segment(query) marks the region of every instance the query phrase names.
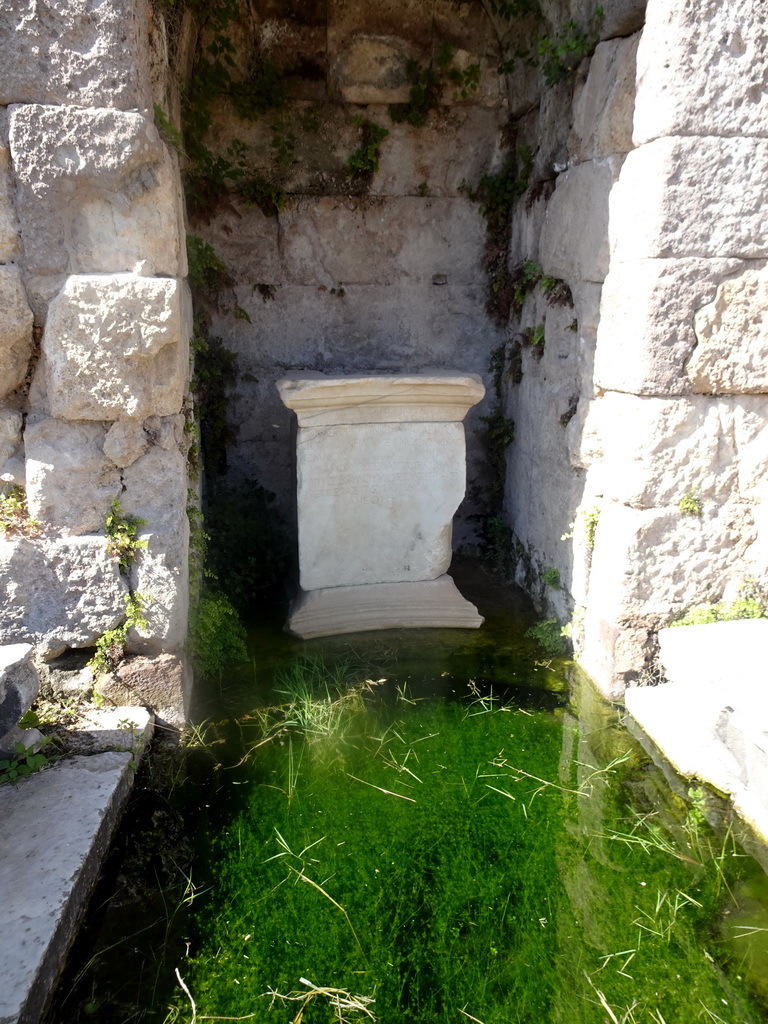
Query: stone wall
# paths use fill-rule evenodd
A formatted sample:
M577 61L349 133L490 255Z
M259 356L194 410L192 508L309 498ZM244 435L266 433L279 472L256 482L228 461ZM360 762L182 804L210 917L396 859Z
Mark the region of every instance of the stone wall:
M124 618L124 597L132 590L150 598L148 628L131 634L126 686L140 701L143 670L149 692L181 692L187 611L187 386L191 314L183 236L187 230L211 245L224 265L216 285L195 297L209 332L237 354L240 372L227 409L236 437L228 453L228 481L256 480L275 493L284 515L291 505L291 420L273 384L290 369L369 374L445 369L483 374L490 396L468 419L469 491L454 538L456 546L481 547L483 519L495 510L485 421L494 406L515 421L516 437L507 451L503 514L511 527L516 574L546 614L571 621L576 651L605 693L616 696L651 667L657 628L694 603L734 595L746 577L765 578L766 264L763 200L766 156L765 33L761 0L707 1L611 0L599 20L593 0L541 0L538 12L505 20L491 0L392 0L378 4L247 0L227 28L228 82L205 96L211 125L200 136L210 159L206 178L192 159L186 181L196 186L186 229L179 168L180 93L218 46L213 18L148 0L53 0L42 15L33 0L7 0L0 15L0 39L6 71L0 84L0 480L24 487L40 531L0 538L0 643L33 643L45 659L87 645ZM144 521L145 548L129 577L121 574L105 543L104 521L114 499ZM516 159L516 195L508 234L489 236L478 185ZM407 103L414 75L439 70L433 104L412 124L393 115L390 105ZM503 56L586 37L554 72L550 58L512 60L500 76ZM349 165L374 125L387 130L369 173Z
M181 676L187 614L187 477L183 413L189 373L190 295L186 284L183 201L177 157L160 138L151 111L159 78L151 60L152 10L144 0L54 0L43 8L30 0L8 0L0 12L0 45L4 66L0 90L0 479L3 490L24 487L36 529L0 537L0 644L31 642L46 660L71 648L90 647L101 634L125 620L125 595L138 591L146 600L147 628L131 633L129 648L151 672L153 657L172 656L164 705L171 718L183 719ZM115 498L126 513L146 520L139 533L147 546L127 576L107 550L104 522Z
M228 453L228 480L254 479L277 495L279 509L290 518L293 485L291 465L292 415L281 404L274 384L286 371L311 369L332 374L410 373L439 368L487 375L489 353L504 340L504 331L486 313L485 223L466 189L500 166L509 111L504 79L495 71L501 57L495 32L480 2L405 0L375 5L340 2L300 5L252 0L239 27L228 32L236 44L234 78L240 82L266 61L280 67L288 94L287 104L249 120L239 116L229 95L216 99L205 143L217 157L231 155L233 142L246 147L246 183L256 175L288 193L283 208L268 215L235 184L210 208L191 213L190 231L206 240L225 263L230 282L204 305L211 318L210 332L239 356L239 377L229 414L238 434ZM428 68L444 45L452 48L451 72L477 65L477 87L462 91L445 75L438 101L421 126L393 121L388 106L409 100L408 60ZM456 543L478 544L477 520L484 510L487 472L481 438L487 401L468 417L470 497L460 512ZM379 148L378 169L371 175L352 175L347 162L364 139L366 121L388 131ZM287 158L279 149L279 138L290 137L294 146Z
M541 606L562 619L572 614L576 648L585 667L607 694L619 697L625 685L640 682L654 660L656 630L697 603L734 597L748 578L766 584L766 512L762 503L766 474L766 250L763 182L766 162L765 11L750 0L725 5L713 0L693 6L683 0L649 0L642 32L601 42L575 91L566 163L543 214L518 212L518 252L537 252L545 274L565 278L574 294L576 330L569 334L562 313L545 309L541 295L528 300L522 324L546 320L546 346L538 364L524 350L522 383L510 387L507 406L517 422L517 439L509 457L507 510L523 553L517 573L537 590ZM533 581L549 566L559 569L565 588L555 592Z

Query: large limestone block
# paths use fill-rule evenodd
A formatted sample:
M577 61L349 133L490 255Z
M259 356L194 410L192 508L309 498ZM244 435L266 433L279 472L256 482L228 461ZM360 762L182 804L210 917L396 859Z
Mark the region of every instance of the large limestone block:
M705 506L702 518L682 514L676 509L639 510L613 504L601 511L592 558L581 661L605 694L614 697L620 696L626 684L637 680L652 658L655 630L697 604L719 599L732 579L750 575L749 550L757 535L751 509L737 500L718 507Z
M54 657L68 647L90 647L98 637L125 619L124 596L128 590L114 559L108 556L104 537L88 536L36 542L21 538L0 542L0 643L33 642L44 657Z
M34 648L31 644L21 644L0 645L0 737L4 737L26 712L36 698L39 689L40 681L33 659Z
M755 394L768 392L768 263L747 266L742 272L720 284L713 302L697 310L694 323L698 345L687 365L686 372L694 392L710 394Z
M33 316L28 303L18 267L11 265L6 266L0 265L0 400L13 390L24 380L32 351L33 339Z
M568 146L570 157L577 162L604 158L613 154L629 152L633 148L632 135L635 89L635 68L639 33L627 38L614 39L599 44L590 62L588 76L583 84L577 84L574 91L573 120Z
M331 69L331 74L336 83L343 98L347 103L366 104L378 104L399 103L407 100L410 86L405 64L414 56L413 48L404 39L393 36L359 34L347 39L334 58Z
M65 421L51 418L37 419L29 418L24 436L27 480L27 494L30 514L46 527L66 535L96 533L102 529L112 501L121 491L120 471L103 453L105 430L101 423Z
M490 168L497 169L503 123L500 111L474 106L470 108L454 108L450 116L417 128L404 124L389 124L389 135L381 146L379 166L370 187L370 194L393 197L418 195L419 186L427 189L428 197L454 196L464 198L461 188L464 182L477 182ZM428 202L423 205L434 212L441 209ZM409 217L404 209L404 221Z
M719 284L726 275L743 266L738 260L696 259L665 260L647 259L624 263L613 261L603 287L595 357L595 384L604 389L651 395L677 395L691 393L691 384L685 372L686 363L695 347L694 311L714 301Z
M729 399L708 399L701 396L671 399L637 396L616 392L607 392L591 401L581 441L580 464L590 468L590 486L597 493L637 508L675 507L688 491L694 491L702 502L725 503L738 483L739 452L736 441L733 402Z
M10 152L0 136L0 262L5 263L12 262L18 258L19 248L19 229L14 205L10 161Z
M77 420L111 420L178 414L185 394L188 369L189 310L187 286L172 278L145 278L127 273L105 276L70 276L59 294L52 300L43 339L46 384L51 413L58 418Z
M0 83L0 105L19 103L75 104L82 107L101 106L125 109L151 107L149 70L148 11L144 0L50 0L42 8L36 0L4 0L0 17L0 50L3 54L3 74Z
M768 176L768 138L671 137L658 139L632 151L625 159L619 180L610 197L611 261L630 262L647 258L722 257L759 258L768 256L768 223L765 217L765 181Z
M138 263L144 263L144 273L174 276L183 274L180 188L175 166L152 121L140 113L31 104L11 107L10 142L18 184L17 206L20 220L25 268L32 280L69 273L110 273L133 270Z
M329 61L333 63L351 47L360 36L394 41L400 39L409 40L415 55L426 56L432 44L434 11L420 0L384 0L371 7L365 7L353 0L335 0L328 8L327 31L327 44Z
M568 281L582 280L600 283L608 274L609 258L608 229L609 199L617 181L623 158L614 156L600 161L590 161L571 168L558 177L555 191L548 204L540 242L540 260L545 274Z
M165 449L156 445L123 471L124 491L120 499L125 512L145 520L138 535L148 544L140 553L132 573L133 587L147 598L146 613L147 629L131 631L129 647L131 651L153 653L182 650L186 638L188 602L189 521L186 513L187 497L187 465L178 445Z
M186 712L191 694L191 674L185 657L164 653L155 657L129 656L123 660L112 674L102 676L97 680L96 692L110 702L123 705L150 707L163 724L183 729L186 719Z
M638 55L638 89L635 118L635 143L639 145L662 136L681 135L698 136L768 136L768 95L765 84L768 73L768 32L765 7L761 0L697 0L695 5L679 0L649 0L646 21Z
M282 255L284 279L287 283L331 287L367 284L380 286L414 282L430 286L435 274L443 274L452 287L477 281L485 242L485 226L475 204L464 198L438 198L427 200L414 196L391 198L363 205L335 196L302 202L281 213L279 247ZM339 247L337 239L344 237L344 245Z

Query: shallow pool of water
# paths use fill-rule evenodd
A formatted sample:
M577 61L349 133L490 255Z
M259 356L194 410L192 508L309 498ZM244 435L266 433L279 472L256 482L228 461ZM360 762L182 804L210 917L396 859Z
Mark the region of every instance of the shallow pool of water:
M573 666L541 657L523 634L531 615L520 598L475 578L476 598L490 621L480 633L440 631L400 632L300 643L261 625L253 630L251 671L216 684L200 702L209 720L205 737L220 766L204 760L167 802L148 806L136 840L125 825L121 840L150 888L128 893L131 874L116 852L57 1000L52 1022L246 1019L270 1024L376 1020L386 1024L480 1021L484 1024L598 1024L616 1022L757 1024L768 1017L768 888L763 870L740 847L723 805L690 783L671 791L662 773ZM185 801L188 812L186 833L176 811Z

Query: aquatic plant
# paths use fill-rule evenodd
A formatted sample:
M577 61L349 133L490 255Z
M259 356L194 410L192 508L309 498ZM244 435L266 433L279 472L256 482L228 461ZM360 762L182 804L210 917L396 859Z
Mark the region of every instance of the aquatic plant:
M559 656L566 653L566 645L561 626L556 619L547 619L536 623L527 630L525 635L534 640L545 653L551 656Z

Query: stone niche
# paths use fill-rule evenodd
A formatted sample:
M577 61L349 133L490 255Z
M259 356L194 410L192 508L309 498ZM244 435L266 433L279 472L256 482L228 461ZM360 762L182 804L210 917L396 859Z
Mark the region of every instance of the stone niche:
M297 413L296 459L300 592L290 611L288 630L302 638L398 627L479 627L483 621L476 608L462 597L447 573L452 554L452 519L465 493L466 459L463 420L468 410L482 399L485 390L479 376L438 372L405 376L328 376L318 373L291 374L276 383L283 403Z

